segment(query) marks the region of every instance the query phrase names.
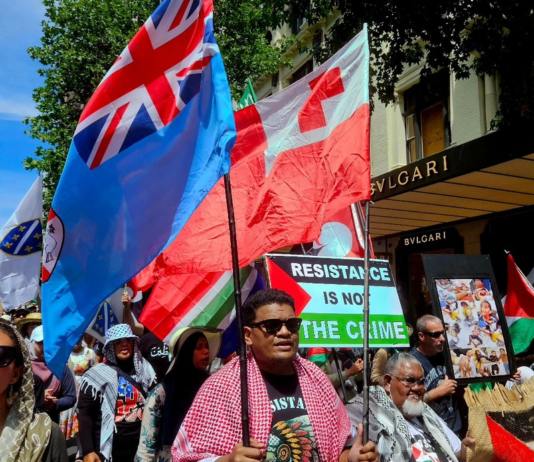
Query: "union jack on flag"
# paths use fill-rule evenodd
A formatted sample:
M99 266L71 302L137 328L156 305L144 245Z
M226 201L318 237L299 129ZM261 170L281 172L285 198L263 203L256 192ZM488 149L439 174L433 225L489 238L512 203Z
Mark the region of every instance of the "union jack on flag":
M199 0L184 0L176 1L166 0L146 22L107 73L82 113L73 141L80 156L92 171L96 168L134 144L171 123L199 91L203 71L215 54L219 52L218 47L213 38L213 3Z

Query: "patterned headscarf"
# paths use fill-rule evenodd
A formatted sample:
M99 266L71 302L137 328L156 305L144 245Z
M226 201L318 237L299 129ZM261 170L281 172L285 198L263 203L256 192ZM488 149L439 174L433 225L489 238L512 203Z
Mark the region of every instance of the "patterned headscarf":
M172 448L173 462L195 461L217 457L231 453L235 445L242 441L240 382L240 371L239 358L235 358L206 381L200 390L181 427ZM315 365L297 355L294 359L293 363L316 438L318 450L322 461L337 461L349 437L351 427L344 407L326 375ZM258 366L250 352L247 359L250 429L250 437L267 445L272 425L272 412L266 386Z
M103 350L104 357L106 361L91 368L83 375L80 387L82 392L91 394L94 399L101 398L101 406L102 416L100 446L100 451L105 458L110 460L113 441L114 421L118 391L118 374L110 365L117 365L117 359L114 352L113 341L125 338L134 338L133 364L135 371L135 380L143 389L146 394L154 384L156 377L152 366L143 358L139 349L139 338L132 333L130 326L123 324L112 326L106 334L106 340Z
M46 414L34 414L34 407L35 403L33 374L28 350L20 334L11 326L3 325L0 329L10 330L15 334L22 354L24 370L19 390L10 398L11 404L7 419L0 438L0 461L5 462L37 462L42 460L45 451L49 443L51 435L51 418Z

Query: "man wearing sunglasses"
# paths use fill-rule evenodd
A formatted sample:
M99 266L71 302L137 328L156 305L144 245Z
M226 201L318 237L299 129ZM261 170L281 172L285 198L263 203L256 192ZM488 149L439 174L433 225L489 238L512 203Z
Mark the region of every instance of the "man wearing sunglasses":
M446 374L445 357L443 352L445 341L445 331L441 320L435 316L425 315L418 319L417 326L419 344L409 352L418 359L424 369L425 377L425 389L424 400L447 424L450 429L458 433L461 429L461 419L455 394L457 386L456 380L450 380Z
M216 458L221 462L237 462L303 460L322 462L346 461L349 454L347 443L354 435L344 407L326 375L315 365L297 355L301 320L296 317L294 299L285 292L273 288L257 292L248 300L243 308L245 341L249 349L247 360L251 447L244 447L241 442L242 438L240 385L240 366L237 358L207 380L196 397L179 431L172 450L174 462ZM362 460L377 461L378 455L374 442L363 446L360 438L355 441L350 461Z
M401 353L391 356L386 365L382 386L370 387L370 439L376 442L381 449L380 462L438 461L445 462L466 461L466 446L474 444L472 438L465 438L463 444L444 422L423 400L425 392L425 380L422 365L412 354ZM360 395L346 405L351 421L359 422L363 415L363 401Z

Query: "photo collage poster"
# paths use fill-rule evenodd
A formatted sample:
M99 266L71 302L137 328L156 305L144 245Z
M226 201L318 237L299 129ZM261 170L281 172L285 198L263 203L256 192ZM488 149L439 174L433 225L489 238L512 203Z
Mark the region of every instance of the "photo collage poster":
M455 379L475 379L486 378L490 380L510 375L509 353L502 329L502 324L507 319L501 319L494 297L490 279L481 278L443 279L435 278L434 281L438 296L448 344L451 357L451 361Z

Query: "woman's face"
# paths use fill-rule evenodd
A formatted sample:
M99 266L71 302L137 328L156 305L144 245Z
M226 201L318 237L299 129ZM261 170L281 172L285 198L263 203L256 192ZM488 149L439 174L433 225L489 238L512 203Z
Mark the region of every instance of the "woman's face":
M491 310L491 307L489 303L487 302L482 302L481 305L482 310L484 314L488 314Z
M133 353L134 344L133 346L134 339L130 338L124 338L113 341L113 345L116 358L120 360L128 360Z
M209 345L205 337L200 337L197 342L193 355L193 365L196 369L200 370L204 370L208 367L209 363Z
M40 342L34 342L35 349L35 353L38 359L40 360L44 360L44 346L42 341Z
M0 367L0 402L4 401L7 397L7 390L9 386L17 382L20 378L22 374L23 370L23 366L15 367L15 359L9 365L4 367ZM9 336L4 332L0 330L0 347L4 346L8 347L12 347L14 346L13 342Z

